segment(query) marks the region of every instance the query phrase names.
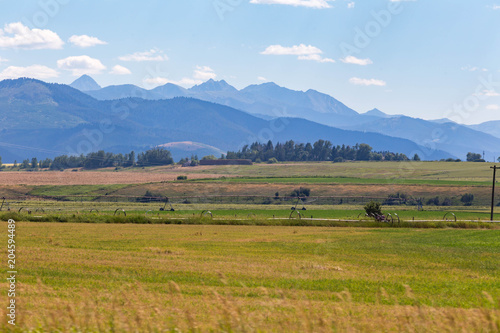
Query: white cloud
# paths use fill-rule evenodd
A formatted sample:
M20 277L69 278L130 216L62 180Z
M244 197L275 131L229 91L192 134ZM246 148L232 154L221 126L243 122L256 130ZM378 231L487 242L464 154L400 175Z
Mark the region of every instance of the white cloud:
M169 83L175 84L184 87L189 87L200 84L210 79L215 79L217 75L216 74L213 69L207 66L196 66L193 72L192 77L186 77L179 80L173 80L163 77L146 78L143 81L148 88L152 88Z
M269 80L268 79L264 77L260 76L256 79L259 81L265 82Z
M2 62L6 62L10 60L0 57L0 64Z
M295 45L291 47L286 47L279 45L271 45L266 48L261 54L266 55L297 55L299 60L311 60L324 63L329 62L331 63L336 62L332 59L328 58L324 58L320 55L323 53L319 48L311 45L299 44L301 45Z
M0 80L9 79L14 79L22 77L28 77L42 80L50 78L58 77L59 73L55 70L51 68L45 66L39 65L30 65L32 66L22 67L10 66L3 70L0 74Z
M495 10L500 10L500 5L493 5L491 6L487 6L487 7L492 9Z
M491 97L496 97L500 96L500 94L494 90L484 90L481 92L474 95L480 96Z
M351 9L355 7L355 2L350 2L347 4L347 8Z
M417 0L415 0L390 0L390 2L413 2Z
M319 48L309 45L299 44L301 45L297 45L290 47L286 47L279 45L271 45L266 48L261 54L268 55L305 55L316 54L320 54L323 52Z
M63 59L57 61L58 68L65 70L71 71L73 76L80 76L84 74L100 74L107 67L103 65L100 60L92 58L86 55L81 56L74 56Z
M15 23L5 24L4 28L0 30L0 48L27 49L33 50L44 49L61 49L64 43L58 35L54 32L49 30L31 29L25 26L20 21Z
M115 65L110 72L110 74L121 75L127 75L132 74L130 70L127 68L120 65Z
M349 64L353 64L357 65L364 66L368 65L373 64L372 60L368 58L364 59L361 59L354 56L348 56L346 57L341 59L342 62Z
M215 79L217 75L215 74L214 70L207 66L196 66L196 69L194 70L193 77L196 80L201 80L202 82L206 81L210 79Z
M333 7L328 3L335 0L251 0L250 3L255 4L270 4L289 5L297 7L304 7L320 9Z
M190 87L198 84L203 83L203 81L197 80L190 78L184 78L178 81L167 79L169 78L158 77L154 77L156 78L150 78L144 79L144 81L143 82L152 88L170 83L181 86L186 87Z
M300 56L297 58L300 60L311 60L316 61L322 63L335 63L335 60L334 60L330 58L324 58L322 57L318 54L310 54L312 55L308 55Z
M489 104L491 105L487 105L486 108L488 110L500 110L500 105L494 104Z
M363 79L355 77L352 78L348 81L352 84L356 85L373 86L371 85L378 86L386 86L386 82L382 80L372 79Z
M164 61L169 60L167 56L162 53L164 52L156 49L150 49L152 50L141 52L136 52L132 54L119 57L119 60L124 61L134 61L138 62L151 61Z
M98 39L98 38L86 35L82 35L78 36L79 35L74 35L69 38L69 42L81 48L85 48L92 47L98 45L105 45L108 43L106 42Z
M465 71L469 71L473 72L477 71L488 72L488 69L484 68L476 67L477 66L472 66L468 65L461 68L461 70Z

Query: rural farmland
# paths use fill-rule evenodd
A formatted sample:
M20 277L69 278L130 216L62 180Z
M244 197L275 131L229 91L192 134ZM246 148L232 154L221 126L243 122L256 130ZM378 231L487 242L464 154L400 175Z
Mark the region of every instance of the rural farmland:
M165 168L63 172L42 171L32 174L25 185L2 185L0 193L11 197L0 213L0 219L16 219L19 268L19 301L23 303L19 324L22 330L143 331L326 331L495 331L499 324L499 224L489 223L488 194L492 187L488 182L488 165L472 163L424 163L419 171L397 179L388 179L387 174L402 168L401 163L352 163L354 169L373 170L369 177L359 178L344 164L296 164L226 167ZM383 212L399 219L397 223L378 222L364 215L362 198L368 195L382 199L402 190L412 196L454 198L454 206L424 205L421 209L409 201L382 206ZM301 201L287 196L296 188L309 188L309 197ZM109 182L92 185L76 185L82 175ZM468 192L474 192L474 202L468 206L455 199ZM75 185L61 185L55 177L60 174L74 178ZM280 167L288 169L291 177L277 177ZM49 185L36 178L47 175L54 181ZM332 198L350 198L351 202L331 202ZM132 184L118 183L130 175ZM176 180L179 174L187 175L188 180ZM146 183L134 182L146 178Z

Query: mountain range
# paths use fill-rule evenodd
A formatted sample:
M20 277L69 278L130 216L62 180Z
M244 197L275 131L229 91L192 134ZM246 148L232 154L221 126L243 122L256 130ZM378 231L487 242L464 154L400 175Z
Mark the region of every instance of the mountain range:
M277 85L271 82L258 85L251 85L243 89L239 90L230 85L225 80L217 81L212 79L188 89L169 83L151 90L147 90L131 85L113 86L85 92L99 100L111 100L129 97L138 97L151 100L166 99L177 97L189 97L229 106L267 120L280 117L291 117L302 118L328 126L355 131L372 132L411 140L429 150L443 150L458 158L464 159L468 152L483 152L492 160L500 155L499 141L500 135L500 121L468 126L455 123L447 119L440 119L431 121L399 115L388 115L377 109L361 114L348 107L336 99L330 96L311 89L305 92L291 90Z
M375 109L363 114L359 114L331 96L312 90L304 92L291 90L272 83L254 85L238 90L224 81L211 80L188 89L169 83L149 91L133 85L120 85L101 88L91 77L85 75L69 85L53 84L27 78L0 81L0 154L5 162L33 157L43 158L66 154L83 154L101 149L114 152L143 151L154 146L163 145L172 150L175 159L196 154L203 156L209 153L218 156L224 151L240 149L243 145L258 141L280 141L313 142L319 139L330 140L334 145L368 143L377 151L390 151L404 153L411 157L417 152L422 159L464 158L469 151L500 155L500 139L476 129L445 121L440 123L402 116L391 116Z

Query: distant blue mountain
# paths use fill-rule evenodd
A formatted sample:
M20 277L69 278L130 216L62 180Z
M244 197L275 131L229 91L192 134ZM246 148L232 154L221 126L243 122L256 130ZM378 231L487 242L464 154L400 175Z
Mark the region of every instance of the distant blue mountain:
M101 86L97 84L97 83L94 79L87 75L82 75L82 76L70 84L70 86L74 88L84 92L97 90L101 89Z
M425 148L409 140L392 137L380 134L339 129L294 117L265 120L227 106L191 98L182 97L164 100L147 100L139 98L100 101L66 85L50 84L33 79L1 80L0 85L0 119L8 119L8 126L0 127L0 154L5 162L33 157L44 158L64 154L84 154L102 149L116 152L142 151L154 146L176 142L191 141L210 146L220 151L237 150L245 144L272 139L274 142L292 140L299 142L313 142L319 139L329 140L335 145L340 144L353 145L357 143L368 143L376 150L385 150L404 153L409 156ZM452 157L451 154L438 150L421 157L436 159ZM189 150L185 156L190 156Z

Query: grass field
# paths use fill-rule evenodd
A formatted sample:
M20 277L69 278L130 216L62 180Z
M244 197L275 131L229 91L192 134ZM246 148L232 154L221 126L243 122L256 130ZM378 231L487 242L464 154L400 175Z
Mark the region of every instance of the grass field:
M500 325L500 230L366 229L298 227L134 225L32 223L20 221L17 225L19 297L19 321L15 331L43 331L78 332L113 331L118 332L141 331L204 331L246 332L263 331L318 332L388 331L409 332L499 332ZM6 282L1 282L1 294L6 295ZM0 315L5 318L5 308L0 307ZM1 330L10 331L3 321ZM2 230L6 230L6 223L1 222Z
M491 171L488 163L447 163L439 162L405 163L365 162L361 163L298 163L221 167L165 167L69 172L0 173L7 180L0 185L0 197L6 197L0 213L0 222L12 218L17 221L18 325L13 329L2 320L0 331L25 332L246 332L500 332L500 223L488 223ZM400 223L389 224L364 217L363 204L371 198L382 201L398 192L417 198L450 198L452 206L425 205L421 211L414 205L383 206L383 213L399 217ZM288 197L298 187L308 187L312 193L305 203L296 205L302 217L290 216L297 199ZM459 200L464 193L474 193L474 203L467 207ZM168 196L176 211L159 211ZM1 296L7 296L7 282L0 282ZM176 181L177 175L188 175L188 181ZM6 317L6 307L0 307L0 316ZM1 251L5 258L7 253L4 246ZM157 197L150 202L146 195ZM7 230L5 221L0 226Z

